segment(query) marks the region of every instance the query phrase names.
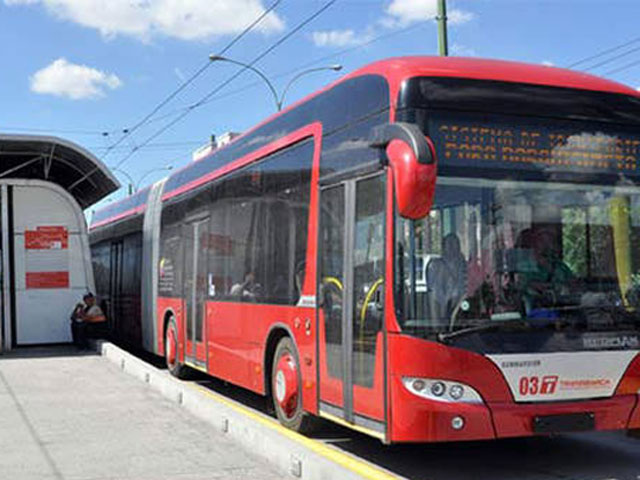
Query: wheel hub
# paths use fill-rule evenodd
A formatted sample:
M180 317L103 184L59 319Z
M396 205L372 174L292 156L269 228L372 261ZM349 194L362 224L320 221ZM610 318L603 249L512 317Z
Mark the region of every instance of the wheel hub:
M274 380L274 390L276 399L278 404L284 413L289 417L294 415L298 405L298 379L296 362L292 355L286 354L281 356L277 363L276 374Z

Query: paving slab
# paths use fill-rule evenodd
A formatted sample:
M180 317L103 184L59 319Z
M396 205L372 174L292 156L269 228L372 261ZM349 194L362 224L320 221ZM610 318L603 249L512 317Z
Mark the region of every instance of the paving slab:
M278 479L288 476L266 461L240 447L237 443L134 378L122 374L118 367L94 354L80 354L67 346L35 349L25 349L0 356L0 478L15 480L116 480L121 480Z

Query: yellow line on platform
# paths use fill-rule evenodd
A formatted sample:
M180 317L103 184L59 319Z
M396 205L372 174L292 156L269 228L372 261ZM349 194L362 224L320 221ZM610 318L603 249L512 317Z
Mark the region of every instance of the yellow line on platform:
M284 427L274 420L262 416L201 386L197 385L187 384L192 388L246 416L272 429L318 454L342 466L367 479L384 480L398 479L398 477L376 467L330 447L321 442L311 439Z

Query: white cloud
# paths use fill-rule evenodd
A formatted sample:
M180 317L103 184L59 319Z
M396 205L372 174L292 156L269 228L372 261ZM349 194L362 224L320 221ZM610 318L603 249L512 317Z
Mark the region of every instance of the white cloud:
M387 7L386 12L388 16L385 20L386 25L406 26L412 23L433 19L437 16L437 0L392 0L391 4ZM455 25L465 23L469 21L473 18L473 13L458 9L452 9L447 12L448 24Z
M451 47L451 51L455 56L459 56L472 57L477 56L477 52L473 48L462 45L463 44L454 43Z
M108 38L120 35L128 35L147 41L155 35L163 35L184 40L199 40L224 35L239 33L265 11L261 0L76 0L3 0L7 6L35 4L42 5L52 14L61 19L74 22L86 27L98 30L103 36ZM284 21L271 11L255 29L264 33L281 31L284 27Z
M321 47L329 46L330 47L341 47L357 45L367 42L371 37L370 33L358 34L350 29L345 30L317 31L312 33L312 38L315 45Z
M473 13L466 11L458 9L454 9L449 13L447 15L448 19L448 23L452 25L457 25L466 23L474 19Z
M543 62L542 60L542 65L552 67L550 66L554 66L556 65L552 62L548 60L544 60Z
M427 20L434 20L437 15L437 0L392 0L385 10L385 15L360 33L350 29L312 32L312 40L317 47L340 47L361 45L373 39L375 33L379 32L381 28L391 30L403 28L415 23ZM470 12L457 9L453 9L447 12L448 24L455 25L465 23L473 19L474 15ZM463 47L464 52L458 54L470 56L475 56L475 51Z
M46 67L36 72L30 79L30 87L32 91L41 94L49 94L69 98L74 100L103 97L105 88L113 90L122 86L122 82L115 74L111 74L83 65L69 63L65 58L59 58Z

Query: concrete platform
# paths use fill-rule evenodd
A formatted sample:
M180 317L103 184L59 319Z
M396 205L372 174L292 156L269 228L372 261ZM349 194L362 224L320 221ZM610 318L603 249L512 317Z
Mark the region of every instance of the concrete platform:
M289 477L296 477L305 480L325 480L329 479L352 480L366 479L377 480L394 480L403 478L387 470L332 445L294 432L280 425L275 419L224 395L214 392L195 381L182 381L173 377L165 370L158 369L151 364L108 342L98 341L96 348L104 358L117 366L125 373L138 379L210 426L214 431L221 432L248 451L254 452L281 471L287 472Z
M278 479L288 476L266 461L240 447L233 439L199 419L135 378L122 374L120 367L95 354L80 354L68 347L19 350L0 357L0 478L15 480L89 480L124 479L155 480L240 479Z

